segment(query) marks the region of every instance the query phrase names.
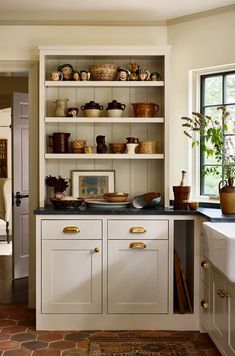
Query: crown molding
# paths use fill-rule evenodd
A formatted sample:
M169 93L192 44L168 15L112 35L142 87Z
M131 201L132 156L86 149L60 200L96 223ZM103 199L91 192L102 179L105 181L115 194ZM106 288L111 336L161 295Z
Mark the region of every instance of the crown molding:
M230 5L213 9L195 13L190 15L187 15L175 18L170 19L166 21L166 25L169 26L181 23L199 19L202 18L208 17L221 14L224 13L235 11L235 4L231 5Z

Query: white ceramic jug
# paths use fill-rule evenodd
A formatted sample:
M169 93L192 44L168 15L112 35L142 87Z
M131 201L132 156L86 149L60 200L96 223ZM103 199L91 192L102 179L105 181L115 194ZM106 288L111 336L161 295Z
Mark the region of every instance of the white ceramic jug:
M138 145L138 143L128 143L126 144L127 150L127 154L135 154L135 150Z

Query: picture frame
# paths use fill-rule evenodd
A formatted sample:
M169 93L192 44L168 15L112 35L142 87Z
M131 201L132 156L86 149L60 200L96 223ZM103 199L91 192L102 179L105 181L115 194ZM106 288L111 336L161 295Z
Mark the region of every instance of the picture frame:
M102 170L97 171L89 170L73 170L72 173L72 196L87 199L99 199L103 198L103 194L110 192L114 192L115 184L115 171L113 170L106 171Z

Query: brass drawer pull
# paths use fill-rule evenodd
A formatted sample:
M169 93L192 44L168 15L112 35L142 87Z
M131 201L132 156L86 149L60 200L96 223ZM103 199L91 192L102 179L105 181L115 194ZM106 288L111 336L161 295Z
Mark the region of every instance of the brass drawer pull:
M133 249L142 249L146 248L146 244L142 242L131 242L129 247Z
M97 253L99 252L99 247L95 247L94 252Z
M68 226L64 228L63 231L65 233L78 233L80 232L80 228L75 226Z
M201 267L205 269L208 269L209 267L209 265L206 260L203 260L201 263Z
M206 310L207 310L209 306L206 300L204 298L201 302L201 307Z
M130 233L145 233L146 231L147 230L143 227L131 227L129 230Z

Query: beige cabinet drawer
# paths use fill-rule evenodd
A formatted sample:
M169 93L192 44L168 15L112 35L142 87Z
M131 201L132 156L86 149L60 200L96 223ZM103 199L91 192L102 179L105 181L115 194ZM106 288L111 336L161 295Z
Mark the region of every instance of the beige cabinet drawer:
M153 220L135 219L125 220L120 219L116 220L108 220L108 239L134 239L136 240L141 239L168 239L168 220Z
M51 220L42 220L42 239L58 239L56 238L63 239L102 239L102 220L74 219L68 220L64 219L55 219Z

